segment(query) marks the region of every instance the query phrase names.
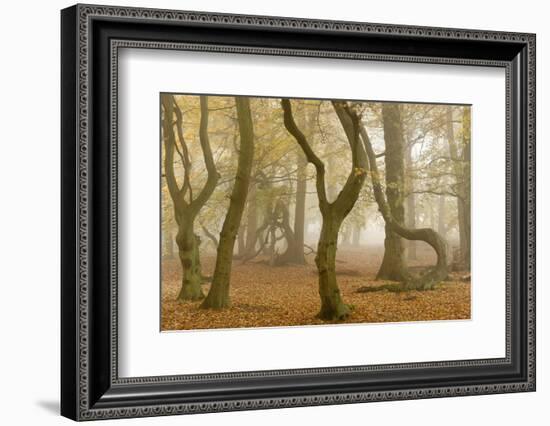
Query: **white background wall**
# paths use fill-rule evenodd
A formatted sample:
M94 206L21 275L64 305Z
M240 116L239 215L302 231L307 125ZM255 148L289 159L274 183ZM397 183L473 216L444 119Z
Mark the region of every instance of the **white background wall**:
M13 1L2 4L0 82L0 249L0 420L4 425L65 424L70 422L58 416L59 374L59 113L59 9L72 4L59 0L45 2ZM550 277L550 270L545 266L550 258L550 229L545 220L550 213L547 189L550 184L550 169L545 163L550 156L548 116L550 112L548 85L550 74L550 29L544 1L480 1L462 0L458 2L397 0L370 2L362 0L316 1L279 0L267 2L247 0L212 0L106 1L102 4L120 4L137 6L391 23L532 32L537 33L538 179L538 389L536 393L306 408L148 419L119 420L117 424L127 424L250 425L301 424L315 421L317 425L359 424L456 425L480 424L484 422L502 425L514 425L526 422L536 425L548 424L550 395L549 343L550 339L550 293L546 285Z

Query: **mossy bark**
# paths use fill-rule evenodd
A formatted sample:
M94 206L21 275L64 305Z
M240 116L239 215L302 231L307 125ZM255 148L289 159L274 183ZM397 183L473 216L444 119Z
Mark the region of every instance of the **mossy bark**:
M200 238L194 234L193 225L186 227L181 227L176 237L176 241L179 249L179 257L182 267L182 279L181 288L179 293L177 299L182 301L187 300L199 300L204 298L204 294L201 287L202 278L199 251Z
M254 154L254 135L252 117L250 109L250 102L248 97L235 97L240 135L240 144L236 176L226 217L223 224L217 251L216 263L211 288L200 307L218 309L229 307L231 303L229 291L234 247L237 234L244 210L250 184L250 179Z
M163 112L164 164L165 177L174 208L174 213L178 227L176 242L178 246L180 262L182 267L182 284L177 300L198 300L204 298L201 287L202 276L200 266L199 245L200 239L195 235L194 228L195 220L199 212L213 193L219 178L214 162L208 136L208 99L205 95L200 97L200 109L201 113L199 137L204 160L208 175L204 186L196 198L193 198L189 176L191 166L186 142L183 135L183 115L173 95L163 94L161 98ZM178 142L180 147L178 150L184 170L183 184L179 185L176 179L174 168L174 156ZM174 124L174 115L176 119Z
M297 126L294 120L290 100L282 98L281 103L283 110L285 127L301 147L309 163L313 164L316 170L316 187L320 210L322 217L322 226L317 249L316 261L319 277L319 293L321 301L321 306L318 317L324 320L332 321L345 319L350 313L350 307L344 303L337 283L335 266L338 243L338 236L342 222L352 209L357 200L366 176L367 162L366 155L360 141L359 130L359 124L360 120L355 110L345 102L333 102L333 106L341 124L349 144L352 156L352 166L347 179L341 191L337 194L330 194L336 197L329 201L325 182L325 165L314 152L305 135Z
M361 136L369 162L374 194L377 204L386 224L391 231L408 240L423 241L430 245L437 254L437 262L435 266L419 277L413 277L407 274L397 288L404 290L425 290L432 289L438 283L446 279L448 275L446 245L445 241L437 232L430 228L414 229L407 228L394 219L390 208L384 194L376 161L376 157L366 129L361 125ZM370 290L371 291L378 289L388 289L388 286L384 285Z
M339 288L336 277L336 258L338 242L338 235L342 221L329 211L323 215L323 223L317 249L317 253L315 260L319 276L319 293L321 301L321 307L317 317L322 319L331 321L342 320L348 317L350 313L350 307L344 303Z
M404 147L402 123L399 104L391 103L383 103L382 112L384 132L385 149L386 199L394 221L404 225L405 214L403 193L404 187ZM404 258L404 246L402 238L386 223L385 228L384 257L376 278L389 280L402 281L408 277L407 268Z

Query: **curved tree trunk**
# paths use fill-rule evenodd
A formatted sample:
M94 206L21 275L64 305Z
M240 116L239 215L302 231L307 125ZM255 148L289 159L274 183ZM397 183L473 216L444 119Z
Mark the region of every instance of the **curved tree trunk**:
M208 134L208 99L205 95L200 97L200 109L201 113L199 137L207 174L206 183L196 198L194 198L189 178L191 164L188 150L183 134L183 127L182 113L172 95L162 94L161 99L164 113L163 117L164 159L165 175L169 192L174 206L174 214L178 227L176 242L178 246L180 262L182 267L182 284L177 300L197 300L204 297L201 287L202 276L200 268L199 251L199 239L194 232L194 223L197 216L212 194L219 178L212 155ZM177 182L174 170L174 155L176 150L180 156L184 170L184 178L181 187ZM176 140L173 119L176 115L176 127L180 149Z
M352 167L343 188L333 201L329 202L325 185L325 165L313 151L306 137L297 126L294 120L290 100L282 98L281 103L284 115L284 124L289 133L294 137L302 149L309 163L313 164L316 170L316 187L322 219L322 228L318 243L318 248L315 262L317 266L319 277L319 293L321 301L321 307L318 317L324 320L335 321L345 319L350 313L350 307L343 302L337 282L335 269L338 235L342 222L352 209L357 200L366 176L367 160L359 136L359 118L356 113L347 103L333 101L333 106L343 128L349 143L352 155Z
M262 253L266 254L266 247L268 243L270 233L269 226L270 228L272 219L271 203L272 202L268 201L266 206L262 225L256 230L256 236L259 243L259 247L252 252L241 258L243 264L253 259Z
M361 135L370 166L370 171L375 198L386 225L391 231L408 240L423 241L429 244L435 251L437 255L437 262L435 266L419 277L406 276L402 283L395 286L391 285L371 288L366 291L372 291L382 288L400 290L407 290L411 289L424 290L431 289L438 283L446 279L448 275L447 262L446 244L442 237L435 231L429 228L417 229L410 229L405 227L395 220L385 197L380 181L378 168L376 162L376 157L366 130L363 125L361 128Z
M234 245L246 202L249 186L254 153L254 136L249 97L235 97L240 135L240 148L236 175L229 206L220 235L214 273L210 290L207 296L201 305L202 308L222 308L230 306L229 288Z
M215 235L210 232L205 226L201 225L201 228L206 237L210 239L216 250L219 243L218 240Z
M273 266L282 266L291 263L301 263L298 261L301 256L305 264L303 245L299 246L296 237L295 233L290 224L290 218L288 208L280 199L276 204L273 223L272 226L280 229L283 235L281 236L286 240L287 246L285 252L279 255L276 255L273 261Z

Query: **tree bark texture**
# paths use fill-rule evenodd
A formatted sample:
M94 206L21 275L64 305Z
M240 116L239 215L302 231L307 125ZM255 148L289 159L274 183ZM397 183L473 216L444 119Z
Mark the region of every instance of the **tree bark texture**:
M416 228L416 195L414 192L414 182L409 171L407 174L408 178L408 194L406 198L406 219L405 223L408 228ZM417 242L415 241L408 240L407 249L407 256L409 260L417 260ZM408 146L406 149L406 166L408 170L412 169L412 146Z
M433 289L436 284L447 278L448 273L447 266L447 257L445 241L437 232L430 228L414 229L407 228L394 219L389 205L384 194L376 161L376 157L366 129L361 125L361 136L367 155L370 167L370 173L375 197L377 204L386 224L394 232L405 239L426 242L433 248L437 255L437 262L435 266L419 277L414 277L407 275L403 281L397 285L386 285L372 288L366 287L367 291L375 291L382 288L399 291L412 289L421 290Z
M298 151L297 154L297 173L296 196L294 223L294 235L295 239L292 259L292 263L301 264L306 264L304 253L305 217L306 198L307 186L307 161L302 151Z
M462 154L459 154L457 143L454 132L453 123L453 113L450 107L447 111L446 116L446 137L448 144L450 157L456 181L455 188L457 203L460 256L460 262L463 268L470 269L470 161L470 109L465 107L463 112L462 143Z
M174 207L174 214L178 228L176 239L179 251L179 257L182 268L182 283L178 296L178 300L197 300L204 297L201 286L202 278L200 267L199 246L200 240L194 231L194 223L197 216L212 194L219 178L214 162L208 136L208 99L205 95L200 97L200 109L201 113L199 137L207 174L207 181L197 197L193 199L193 194L189 180L189 170L191 166L186 143L183 134L182 113L172 95L163 94L161 100L164 111L163 124L163 133L165 153L164 168L168 188ZM174 170L174 157L176 149L181 158L184 169L184 179L182 185L178 185ZM174 114L176 118L177 141L173 122Z
M325 165L314 152L305 135L297 126L294 120L290 100L282 98L281 102L283 110L285 127L301 147L309 163L313 164L316 170L316 188L320 211L322 216L322 224L315 261L318 270L319 280L319 293L321 301L321 306L318 317L324 320L335 321L344 319L350 315L350 307L343 301L336 277L336 257L338 241L338 235L342 222L352 209L358 197L366 176L367 159L359 138L359 118L356 113L347 103L334 101L333 106L346 135L352 154L352 167L343 188L333 201L328 202L325 179Z
M386 192L387 202L394 220L403 226L405 217L403 190L404 190L404 146L400 107L398 103L383 103L382 108L383 125L384 129L386 176ZM386 223L385 228L384 257L376 278L397 281L402 281L406 279L408 274L404 256L404 245L401 237Z
M210 291L201 305L202 308L213 308L218 309L231 306L229 292L233 252L236 237L242 217L249 189L252 166L254 155L254 134L252 118L250 107L250 101L248 97L235 97L240 137L240 145L236 175L227 213L221 230L217 253L215 268Z

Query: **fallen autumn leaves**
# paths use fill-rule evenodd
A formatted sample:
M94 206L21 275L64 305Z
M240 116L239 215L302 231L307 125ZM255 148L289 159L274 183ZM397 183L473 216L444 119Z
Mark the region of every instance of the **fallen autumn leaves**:
M306 266L290 265L282 267L271 267L263 263L248 263L234 262L231 285L231 307L223 310L207 310L199 309L200 302L178 302L176 298L180 283L180 267L177 260L163 261L162 309L162 330L208 329L217 328L266 327L327 324L315 317L320 305L317 287L317 272L311 256ZM451 274L450 279L431 291L411 291L400 293L383 291L367 293L357 293L358 288L370 285L381 285L381 281L374 281L379 258L377 253L351 250L341 252L346 261L337 264L338 281L344 300L353 307L352 315L344 322L349 323L395 322L470 319L470 282L461 281L463 275ZM212 272L214 257L203 256L203 269L206 276ZM204 284L204 291L208 292L209 284Z

